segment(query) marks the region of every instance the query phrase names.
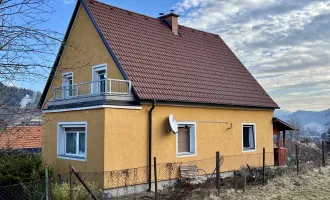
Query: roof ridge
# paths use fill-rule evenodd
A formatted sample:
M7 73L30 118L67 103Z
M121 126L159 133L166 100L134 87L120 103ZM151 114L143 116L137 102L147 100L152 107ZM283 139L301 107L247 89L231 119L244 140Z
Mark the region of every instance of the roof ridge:
M206 31L201 30L194 28L179 24L179 26L190 29L196 31L209 34L216 36L220 36L219 37L221 36L219 34Z
M154 17L143 14L133 11L122 8L105 3L98 0L85 0L88 1L93 1L106 6L115 8L123 11L130 12L137 15L150 18L158 21L161 21L161 19ZM209 32L205 31L190 27L184 25L178 24L180 28L181 27L182 27L190 29L196 31L213 35L221 37L219 35L219 34Z
M160 21L160 19L158 18L153 17L143 14L133 11L122 8L115 6L114 6L110 4L105 3L98 0L90 0L88 1L93 1L104 5L107 6L115 8L123 11L130 12L134 14L140 15L141 16L146 17ZM89 0L85 0L87 1Z

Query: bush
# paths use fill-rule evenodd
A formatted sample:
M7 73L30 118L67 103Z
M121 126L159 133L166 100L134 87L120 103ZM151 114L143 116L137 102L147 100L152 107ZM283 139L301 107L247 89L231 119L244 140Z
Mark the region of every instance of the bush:
M60 184L54 183L56 184L52 184L52 197L57 200L66 200L70 199L69 197L70 191L70 187L69 183L64 182ZM75 184L73 184L73 189L72 187L73 195L73 200L82 200L91 199L91 197L90 195L84 187L79 183ZM97 184L91 183L92 182L88 182L86 183L88 187L93 193L95 195L99 197L102 197L103 195L103 190L98 187Z
M38 154L21 151L14 150L12 151L0 151L0 186L12 185L21 183L35 181L44 178L45 170L45 163L43 158L41 154ZM53 174L54 170L52 167L49 171L50 176Z

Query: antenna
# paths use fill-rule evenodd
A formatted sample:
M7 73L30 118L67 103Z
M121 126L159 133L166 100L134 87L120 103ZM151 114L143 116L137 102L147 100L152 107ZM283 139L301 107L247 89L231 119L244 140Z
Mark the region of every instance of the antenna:
M168 129L169 131L172 130L174 134L178 133L178 128L176 120L172 114L169 115L169 120Z

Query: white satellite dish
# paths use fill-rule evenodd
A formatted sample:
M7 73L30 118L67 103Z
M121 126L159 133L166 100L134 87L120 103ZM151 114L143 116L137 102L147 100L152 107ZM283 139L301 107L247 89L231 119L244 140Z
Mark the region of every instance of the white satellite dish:
M178 133L178 128L176 120L172 114L170 114L169 117L169 130L172 130L174 134Z

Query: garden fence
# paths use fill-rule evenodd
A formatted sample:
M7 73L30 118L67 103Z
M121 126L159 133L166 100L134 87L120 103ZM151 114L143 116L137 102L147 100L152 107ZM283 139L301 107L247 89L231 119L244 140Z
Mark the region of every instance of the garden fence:
M147 166L129 169L100 172L78 172L72 167L68 168L70 173L59 177L51 177L24 183L6 186L0 186L0 199L8 200L11 199L70 199L74 200L87 199L110 199L108 198L126 199L143 197L163 199L179 199L188 194L193 189L199 188L205 192L214 193L220 193L224 190L233 188L244 191L250 186L266 184L269 179L289 175L299 175L313 169L328 165L329 157L329 153L325 153L325 144L321 148L314 146L287 141L287 157L285 166L274 166L274 153L265 149L262 153L248 152L241 155L222 155L221 152L214 152L214 157L198 160L193 160L185 162L166 163L162 162L161 157L154 158L154 164L152 168L151 184L149 183ZM182 178L183 172L181 171L189 169L187 173L192 178Z

